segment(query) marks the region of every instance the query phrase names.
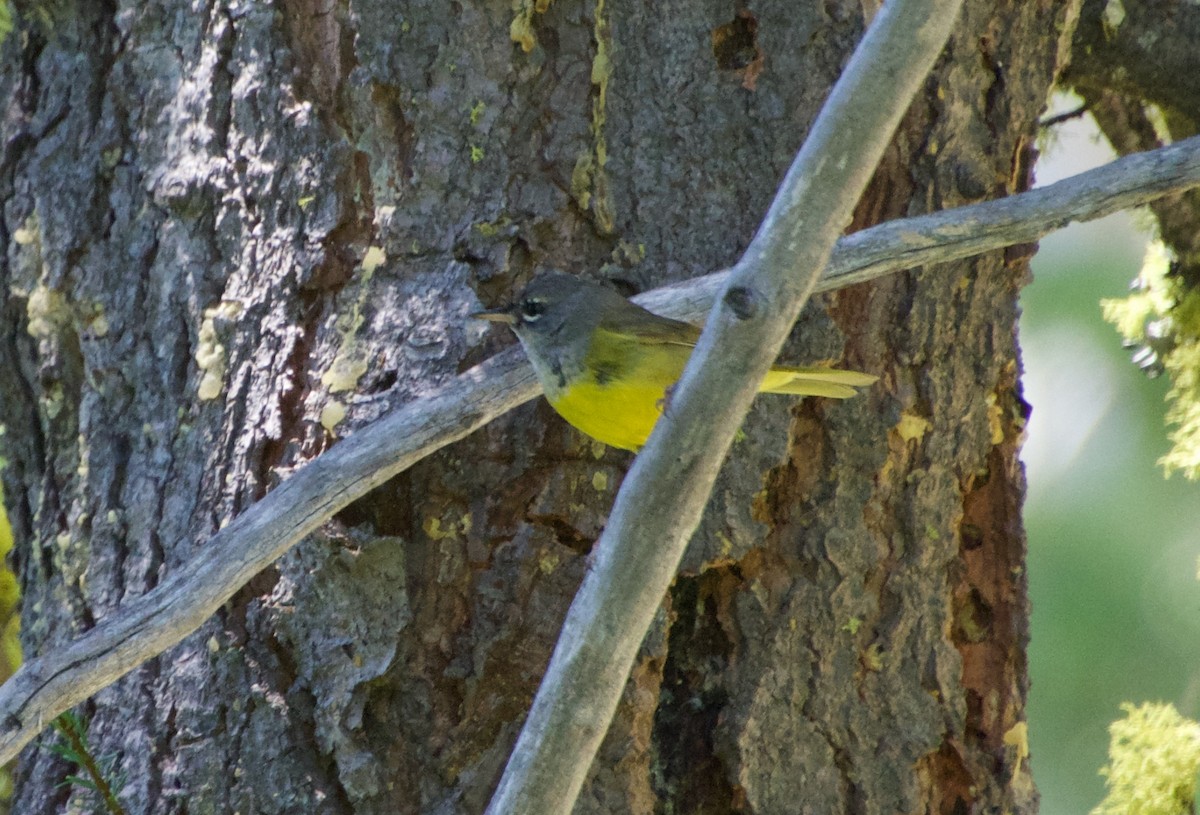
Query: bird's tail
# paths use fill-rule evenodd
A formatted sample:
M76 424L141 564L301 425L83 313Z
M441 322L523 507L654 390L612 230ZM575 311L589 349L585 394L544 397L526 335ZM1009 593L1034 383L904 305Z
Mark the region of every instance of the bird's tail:
M765 392L800 395L810 395L841 399L857 395L859 388L868 386L878 380L878 376L854 371L817 367L802 367L776 366L769 371L760 390Z

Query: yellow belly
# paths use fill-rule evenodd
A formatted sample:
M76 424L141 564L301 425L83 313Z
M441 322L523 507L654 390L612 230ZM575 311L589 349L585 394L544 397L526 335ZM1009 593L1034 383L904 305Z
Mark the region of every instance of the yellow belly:
M547 391L547 398L558 413L577 429L610 446L636 451L643 446L662 412L667 388L678 380L690 354L691 348L661 344L635 345L629 338L596 332L601 342L594 341L584 361L583 369L565 388Z
M660 414L666 387L645 386L623 382L614 382L601 386L592 381L579 381L567 388L555 399L550 400L553 407L566 421L584 433L610 446L637 451L647 440Z

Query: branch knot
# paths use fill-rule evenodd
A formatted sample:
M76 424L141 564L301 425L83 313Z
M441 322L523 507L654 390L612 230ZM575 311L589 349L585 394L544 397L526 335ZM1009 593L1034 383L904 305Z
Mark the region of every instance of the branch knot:
M744 321L750 320L758 316L761 311L761 297L751 288L743 286L736 286L729 289L724 296L724 303L737 319Z

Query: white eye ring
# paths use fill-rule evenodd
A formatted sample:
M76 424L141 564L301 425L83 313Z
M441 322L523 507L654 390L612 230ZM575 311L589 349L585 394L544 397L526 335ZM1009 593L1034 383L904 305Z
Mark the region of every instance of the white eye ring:
M524 322L534 322L544 313L545 305L543 301L539 299L531 298L523 301L520 305L520 310Z

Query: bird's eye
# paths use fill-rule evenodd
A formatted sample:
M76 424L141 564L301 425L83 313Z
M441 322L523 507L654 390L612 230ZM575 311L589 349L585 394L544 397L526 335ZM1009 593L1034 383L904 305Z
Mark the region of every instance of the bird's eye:
M521 303L521 311L524 320L530 322L537 320L543 313L545 309L545 304L541 300L535 299L527 299Z

